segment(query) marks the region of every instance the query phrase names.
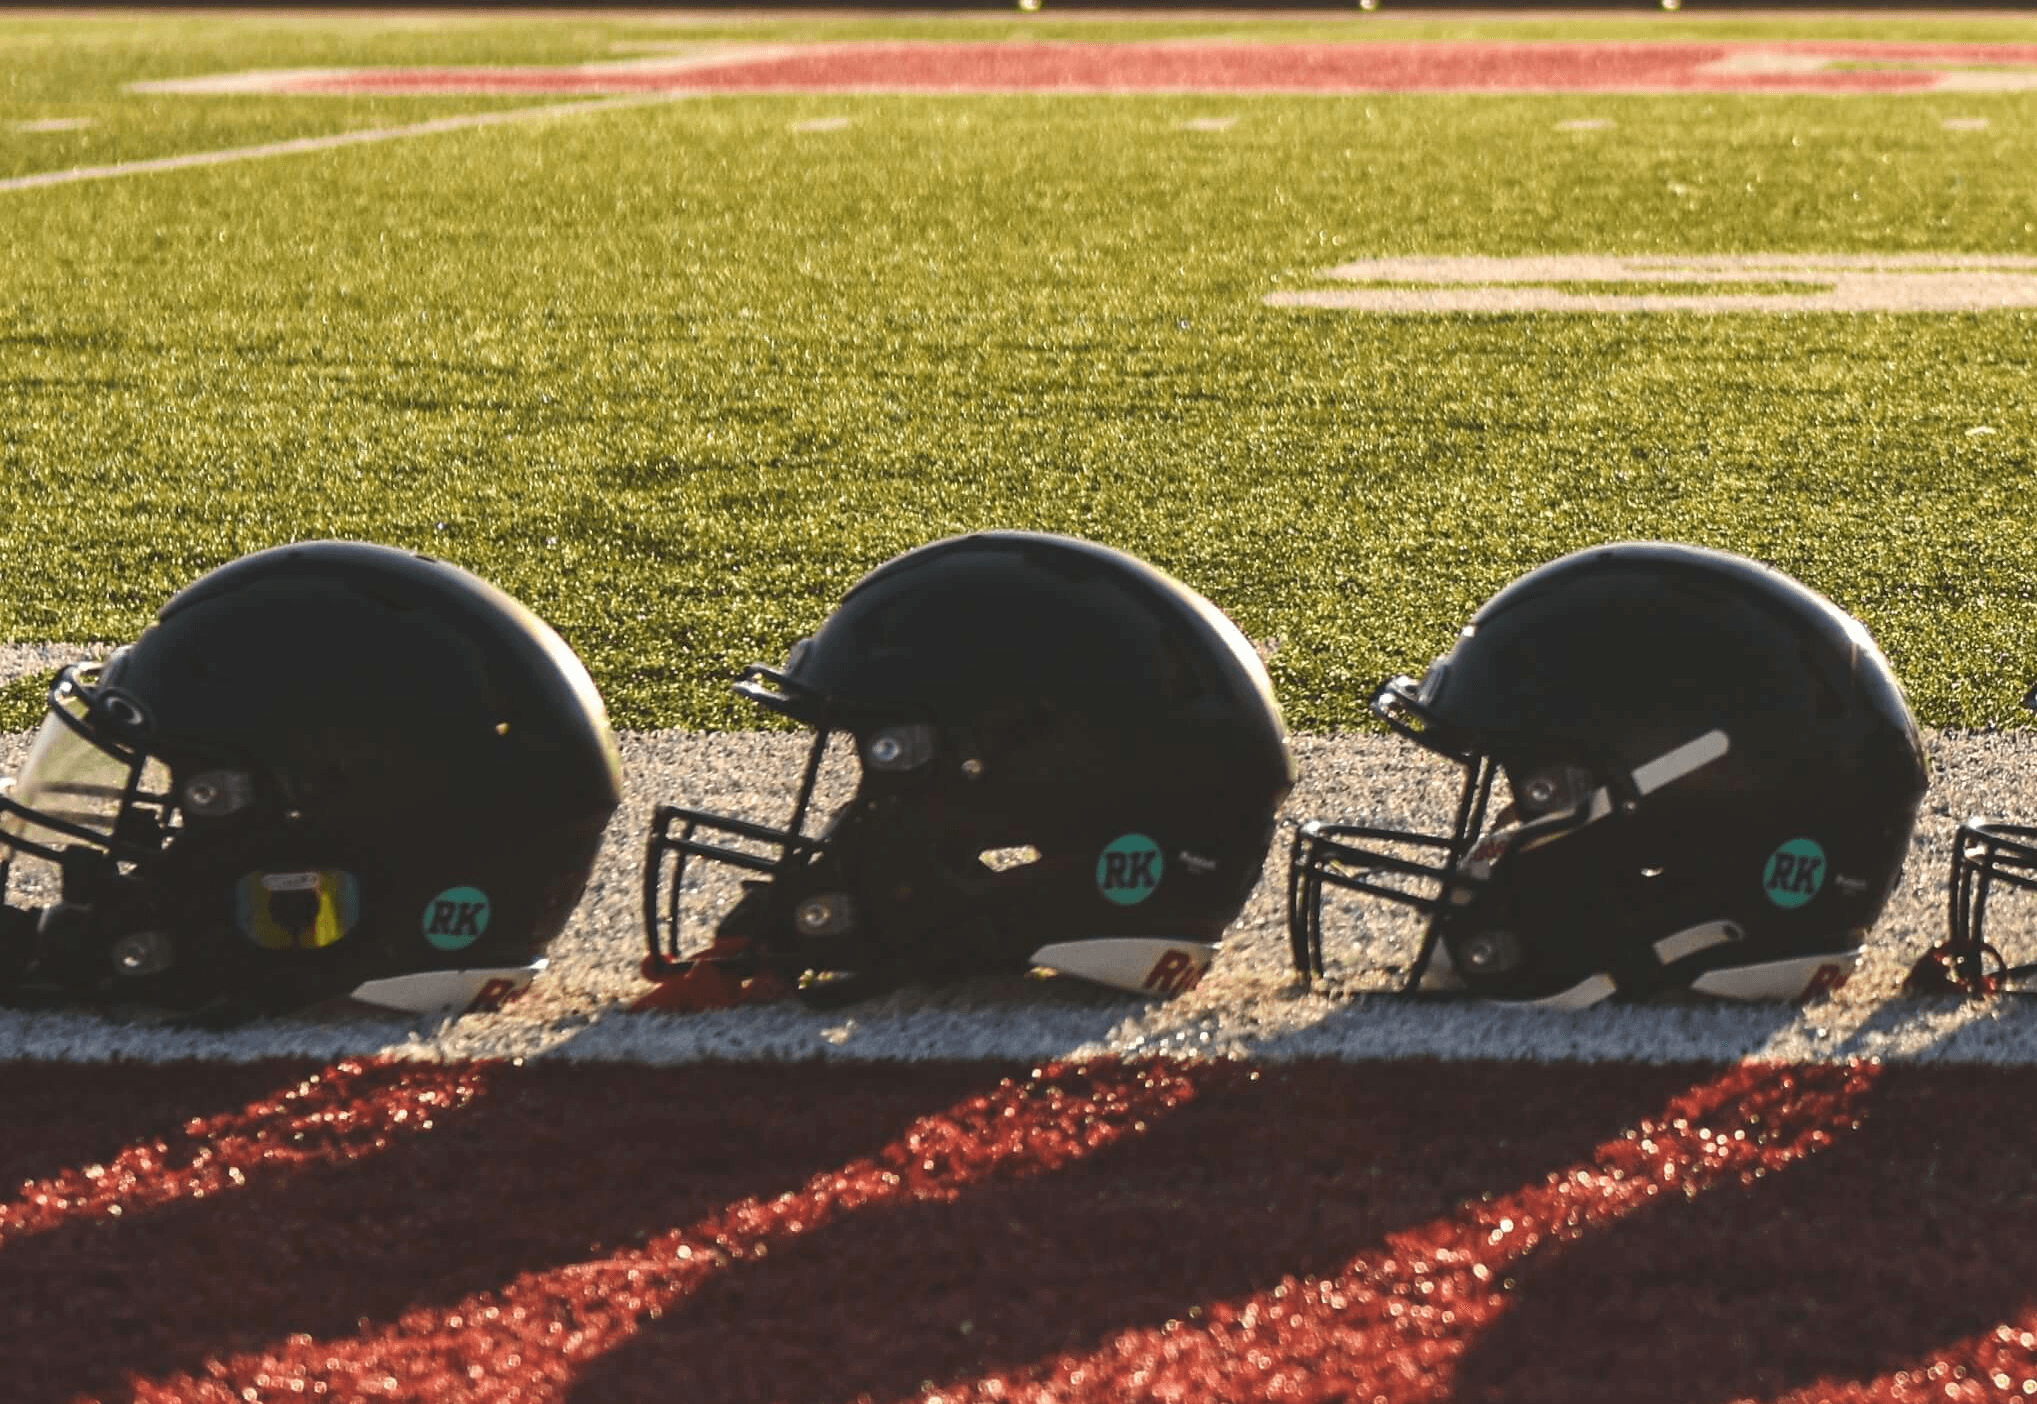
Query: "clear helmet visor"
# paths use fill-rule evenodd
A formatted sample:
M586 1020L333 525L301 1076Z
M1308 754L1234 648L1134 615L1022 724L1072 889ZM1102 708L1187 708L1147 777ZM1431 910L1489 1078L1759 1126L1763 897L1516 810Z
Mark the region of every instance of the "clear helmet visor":
M4 792L9 803L0 818L0 840L17 847L59 846L78 841L109 841L113 836L123 808L136 791L145 759L143 753L94 739L83 689L96 680L97 668L67 670L51 688L49 708L23 764Z

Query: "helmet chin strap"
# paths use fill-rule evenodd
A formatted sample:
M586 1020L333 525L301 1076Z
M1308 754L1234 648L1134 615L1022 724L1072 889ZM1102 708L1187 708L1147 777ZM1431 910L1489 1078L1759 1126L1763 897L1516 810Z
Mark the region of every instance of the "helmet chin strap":
M32 969L37 951L37 911L0 904L0 1004L12 999ZM9 863L0 863L0 895L5 893Z

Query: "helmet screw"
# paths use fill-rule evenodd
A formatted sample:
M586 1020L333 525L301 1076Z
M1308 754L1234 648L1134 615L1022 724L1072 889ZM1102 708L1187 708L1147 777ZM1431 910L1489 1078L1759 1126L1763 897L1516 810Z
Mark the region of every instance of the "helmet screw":
M835 910L831 901L824 897L814 897L800 904L795 913L795 922L804 933L817 934L827 931L835 916Z
M124 976L139 977L158 973L169 968L174 962L174 947L166 934L151 930L134 932L122 937L113 944L109 953L115 969Z
M894 736L887 734L876 738L870 743L869 752L870 759L880 765L890 764L898 759L903 750L901 742Z
M1476 933L1463 940L1456 952L1467 969L1474 973L1491 974L1511 969L1519 964L1521 955L1518 939L1510 931L1495 929Z
M1555 796L1556 788L1553 782L1546 777L1536 777L1526 786L1524 796L1529 802L1538 806L1549 803Z

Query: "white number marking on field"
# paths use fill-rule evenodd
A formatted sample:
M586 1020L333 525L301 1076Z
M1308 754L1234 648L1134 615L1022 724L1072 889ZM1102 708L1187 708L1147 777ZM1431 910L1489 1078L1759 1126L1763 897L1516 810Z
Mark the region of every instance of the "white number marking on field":
M1265 305L1381 313L1874 312L1945 313L2037 307L2037 256L1944 253L1872 254L1752 254L1728 255L1408 256L1361 260L1332 267L1323 276L1351 286L1269 293ZM1620 284L1645 285L1634 292L1618 291ZM1750 291L1745 284L1771 285Z

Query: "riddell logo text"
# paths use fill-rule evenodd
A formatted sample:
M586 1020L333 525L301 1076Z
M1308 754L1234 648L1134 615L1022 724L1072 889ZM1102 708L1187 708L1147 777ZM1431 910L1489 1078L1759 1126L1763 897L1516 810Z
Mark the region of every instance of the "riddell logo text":
M1824 963L1817 968L1798 999L1798 1003L1807 1003L1818 996L1838 990L1847 984L1852 973L1849 967L1835 963Z
M467 1013L496 1012L500 1010L525 988L520 981L497 977L487 981L474 996L467 1008Z
M1169 950L1158 959L1144 981L1142 988L1169 996L1179 995L1195 988L1201 980L1204 970L1189 954L1178 950Z

